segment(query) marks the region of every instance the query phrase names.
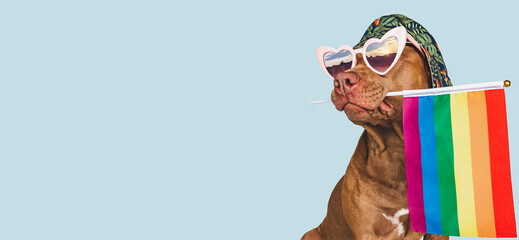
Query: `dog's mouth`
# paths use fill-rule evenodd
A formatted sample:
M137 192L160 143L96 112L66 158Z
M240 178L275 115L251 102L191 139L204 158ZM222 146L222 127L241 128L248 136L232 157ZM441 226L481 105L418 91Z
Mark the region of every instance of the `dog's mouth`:
M378 110L381 112L389 112L393 110L394 106L388 102L387 102L385 98L378 107Z
M377 110L381 112L386 112L393 109L393 105L387 102L386 99L383 99L379 106L375 108L366 107L361 105L362 104L358 104L351 102L347 102L343 105L342 110L343 111L347 111L347 109L352 108L356 108L361 109L368 112Z
M374 117L376 115L383 115L389 117L394 111L394 106L388 102L386 98L383 98L379 104L372 104L375 106L369 106L366 104L357 103L353 101L348 101L342 106L342 110L346 113L349 118L358 120L368 118Z
M375 120L388 120L394 118L396 110L395 104L399 103L392 97L385 97L390 90L380 85L372 85L368 86L359 84L354 88L342 91L334 90L331 97L336 109L339 111L344 111L349 119L355 122L363 122Z

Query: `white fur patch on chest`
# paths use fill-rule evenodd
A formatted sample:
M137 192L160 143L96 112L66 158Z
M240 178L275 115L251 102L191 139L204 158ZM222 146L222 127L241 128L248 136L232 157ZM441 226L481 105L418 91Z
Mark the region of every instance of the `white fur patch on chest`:
M397 228L393 231L398 231L398 236L402 235L404 232L404 227L402 222L400 222L399 218L404 215L409 214L409 213L408 209L401 209L395 213L394 216L388 216L384 213L382 213L383 216L393 224L397 226Z

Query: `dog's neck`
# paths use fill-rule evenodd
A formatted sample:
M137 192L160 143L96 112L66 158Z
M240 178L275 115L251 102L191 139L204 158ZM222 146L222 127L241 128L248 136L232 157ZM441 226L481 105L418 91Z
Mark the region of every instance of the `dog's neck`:
M377 179L380 183L400 188L405 185L405 159L403 130L402 121L390 122L384 124L372 125L368 125L362 126L365 128L363 149L366 151L358 157L351 159L356 159L356 163L353 163L361 173L368 175L372 179Z
M366 129L368 145L366 146L372 150L383 152L387 150L387 148L392 148L396 147L399 148L403 148L404 144L403 127L402 121L392 121L386 123L375 125L362 125Z

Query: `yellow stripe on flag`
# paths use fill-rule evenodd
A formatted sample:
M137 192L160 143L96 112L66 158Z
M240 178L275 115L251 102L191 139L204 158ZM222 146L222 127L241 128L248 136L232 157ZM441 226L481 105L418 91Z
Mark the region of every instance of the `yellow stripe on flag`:
M478 237L475 209L474 191L471 156L469 120L468 110L467 93L465 92L451 94L451 111L454 159L454 165L456 186L458 213L459 228L460 236L474 237Z

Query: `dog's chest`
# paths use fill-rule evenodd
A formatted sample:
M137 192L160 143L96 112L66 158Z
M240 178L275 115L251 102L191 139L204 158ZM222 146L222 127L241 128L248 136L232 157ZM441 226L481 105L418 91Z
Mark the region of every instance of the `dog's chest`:
M370 236L362 239L368 239L372 238L379 239L399 239L403 237L408 230L409 212L407 208L401 207L386 207L392 205L388 200L380 197L378 199L372 196L361 196L358 202L354 205L358 206L357 217L353 218L355 222L356 228L363 229L357 234L364 236Z
M400 209L392 214L387 212L379 212L378 215L373 218L371 224L366 225L370 227L365 228L363 233L361 239L402 239L407 231L408 209Z
M387 221L387 222L391 223L392 227L390 227L391 231L392 232L396 232L398 236L402 236L405 232L406 231L405 226L405 222L403 221L407 220L407 217L409 213L408 209L404 208L402 208L392 215L387 214L383 212L381 214Z

